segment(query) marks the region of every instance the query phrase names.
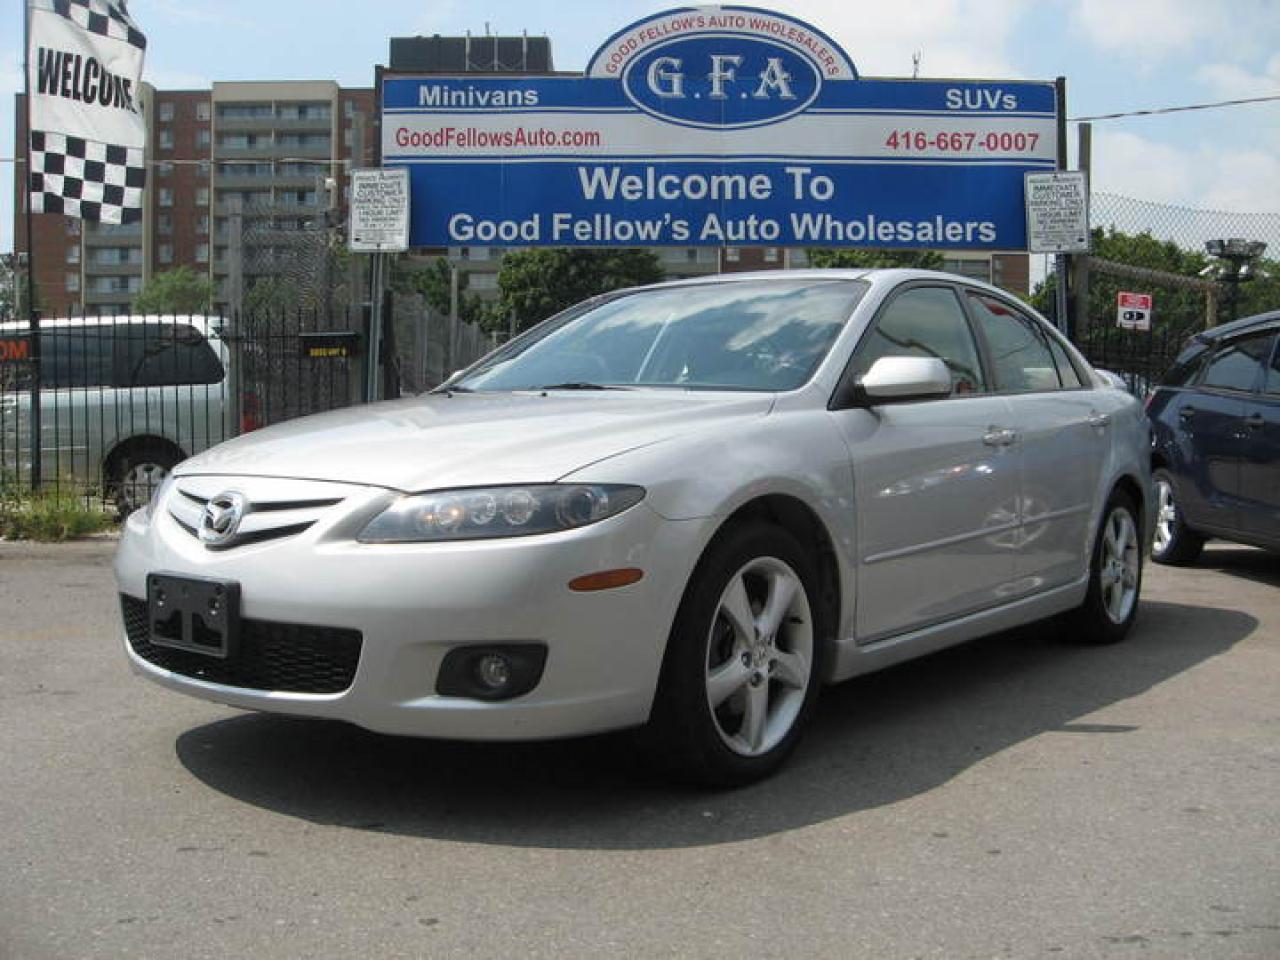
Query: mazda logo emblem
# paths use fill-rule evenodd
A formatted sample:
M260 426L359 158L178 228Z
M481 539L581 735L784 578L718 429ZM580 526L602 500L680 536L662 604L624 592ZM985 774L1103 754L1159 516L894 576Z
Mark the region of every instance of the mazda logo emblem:
M229 545L236 535L241 522L246 512L246 501L242 494L232 491L227 491L218 494L207 502L201 516L198 533L201 542L212 547Z

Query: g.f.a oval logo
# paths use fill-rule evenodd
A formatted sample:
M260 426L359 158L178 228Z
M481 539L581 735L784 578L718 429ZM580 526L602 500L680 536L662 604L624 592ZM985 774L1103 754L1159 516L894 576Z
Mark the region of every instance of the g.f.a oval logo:
M804 110L816 98L823 80L816 64L783 44L756 38L715 35L674 40L646 51L627 65L622 80L628 98L644 111L663 120L687 126L726 129L753 127L777 122Z

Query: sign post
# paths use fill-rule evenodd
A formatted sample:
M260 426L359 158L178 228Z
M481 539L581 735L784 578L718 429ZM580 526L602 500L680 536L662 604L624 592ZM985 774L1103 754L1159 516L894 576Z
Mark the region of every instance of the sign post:
M405 169L386 169L370 168L351 170L351 196L348 244L353 253L373 253L371 276L371 301L366 389L366 402L372 402L378 398L378 381L387 267L384 254L404 252L409 246L409 172Z

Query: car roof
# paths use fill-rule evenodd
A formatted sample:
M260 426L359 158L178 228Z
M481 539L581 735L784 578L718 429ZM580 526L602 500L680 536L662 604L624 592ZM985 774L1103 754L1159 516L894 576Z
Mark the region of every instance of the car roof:
M40 319L38 327L42 330L74 327L105 327L149 323L184 323L194 327L200 332L205 333L222 325L224 319L216 315L150 315L139 315L74 317L49 317ZM0 322L0 331L9 334L29 333L29 324L26 320Z
M1205 330L1195 335L1195 339L1207 342L1214 342L1239 334L1248 332L1256 328L1265 328L1271 324L1280 324L1280 309L1243 318Z
M772 282L860 280L879 286L893 285L912 280L932 280L963 284L992 293L1017 299L1015 295L985 282L953 273L917 268L805 268L797 269L751 271L707 275L663 282L636 288L626 291L696 286L710 283L761 282Z

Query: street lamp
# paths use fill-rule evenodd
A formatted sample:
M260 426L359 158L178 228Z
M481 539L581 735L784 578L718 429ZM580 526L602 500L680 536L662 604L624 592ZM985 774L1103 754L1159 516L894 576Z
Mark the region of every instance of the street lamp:
M1256 279L1257 273L1253 265L1265 252L1267 245L1264 241L1252 241L1238 238L1207 240L1205 247L1207 253L1220 261L1216 266L1216 279L1229 287L1228 297L1231 322L1237 319L1241 283Z

